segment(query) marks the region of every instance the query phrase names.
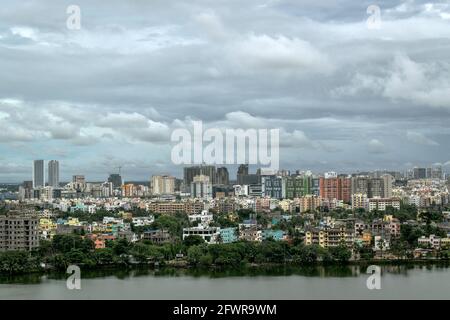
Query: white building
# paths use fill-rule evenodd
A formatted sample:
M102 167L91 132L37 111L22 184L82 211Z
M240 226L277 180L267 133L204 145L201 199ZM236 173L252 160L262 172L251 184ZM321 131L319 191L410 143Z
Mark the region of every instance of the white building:
M196 220L200 224L204 226L208 226L212 221L213 223L213 214L209 213L207 210L203 210L200 214L196 214L190 215L188 217L190 222L195 222Z
M396 198L372 198L370 199L369 200L369 211L373 211L376 210L381 211L385 211L387 207L392 207L398 210L400 210L400 199Z
M151 182L152 190L152 194L155 195L167 195L174 194L175 190L175 177L163 175L165 176L163 176L155 175L157 176L152 176Z
M200 227L183 228L183 241L186 237L191 236L198 236L202 237L205 242L209 244L213 244L217 243L218 236L220 235L220 228L216 227L208 227L198 226Z
M146 217L133 217L132 219L132 223L136 226L146 226L150 225L154 222L154 218L153 216L150 216Z
M435 249L440 249L441 245L441 238L433 234L428 237L423 236L418 239L418 244L419 246L428 247Z
M198 175L193 178L193 182L191 184L191 197L195 198L204 199L211 199L212 197L212 185L208 176L202 175Z

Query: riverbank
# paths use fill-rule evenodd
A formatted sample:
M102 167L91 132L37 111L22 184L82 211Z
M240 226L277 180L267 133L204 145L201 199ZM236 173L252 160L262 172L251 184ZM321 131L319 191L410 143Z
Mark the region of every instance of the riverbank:
M81 290L68 290L66 282L69 275L62 272L50 273L43 275L32 274L4 278L0 277L0 299L135 299L208 300L212 299L223 300L273 299L277 300L316 299L449 299L448 284L450 280L450 265L425 263L421 264L385 265L381 266L381 290L369 290L366 284L368 277L367 268L359 265L313 266L292 266L288 265L235 268L145 268L125 269L85 270L81 270Z
M450 267L450 261L446 260L426 259L404 259L402 260L367 260L349 261L345 263L326 263L318 262L311 264L283 263L250 263L242 264L238 267L234 266L220 266L216 265L206 266L195 266L189 265L186 261L182 264L178 263L156 264L152 263L144 264L113 265L91 266L82 264L78 265L83 275L98 275L103 276L116 273L123 274L133 273L142 274L174 274L178 273L195 274L205 274L209 273L236 276L236 275L261 274L272 273L271 271L279 272L283 270L295 275L297 271L312 270L318 268L330 270L344 270L350 268L357 267L365 270L368 266L375 265L382 267L410 267L425 266L448 268ZM34 278L46 276L61 278L67 278L68 276L65 269L47 268L24 273L0 273L0 283L8 283L1 280L8 280ZM283 271L282 275L287 275Z

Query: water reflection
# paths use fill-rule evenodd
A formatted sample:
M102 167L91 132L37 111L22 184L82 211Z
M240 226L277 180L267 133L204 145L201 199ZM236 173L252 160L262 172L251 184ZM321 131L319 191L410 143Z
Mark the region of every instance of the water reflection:
M185 269L171 268L147 269L149 268L117 269L83 270L82 277L86 279L114 277L120 280L125 280L131 278L146 277L150 276L157 277L179 277L184 276L196 278L210 278L243 277L283 277L296 275L297 276L327 278L332 277L337 278L354 277L358 277L365 274L369 265L350 265L344 266L340 265L326 266L303 266L281 265L279 266L265 266L253 267L249 266L238 268L189 268ZM449 263L423 264L404 264L382 265L382 274L392 274L406 277L410 271L419 270L430 272L449 268ZM34 274L7 276L0 276L0 284L39 284L49 280L65 280L67 277L66 273L56 272L44 275L40 274Z

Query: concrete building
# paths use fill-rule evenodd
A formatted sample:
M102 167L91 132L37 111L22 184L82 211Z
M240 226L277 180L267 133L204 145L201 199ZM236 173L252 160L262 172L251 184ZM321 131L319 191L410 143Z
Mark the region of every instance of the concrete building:
M229 173L227 168L225 167L220 167L218 168L217 169L217 176L216 183L220 185L229 185Z
M155 195L169 195L174 194L175 190L175 177L164 175L163 176L159 175L154 175L151 180L152 194Z
M212 190L212 185L208 176L202 175L198 175L200 176L195 176L192 182L191 183L191 198L207 199L211 199L213 195Z
M0 217L0 251L23 250L29 251L39 247L39 219L36 217L21 215L9 215Z
M167 230L148 230L143 233L143 240L149 241L153 243L154 244L163 244L172 242L172 238Z
M183 241L186 237L191 236L200 236L206 243L211 244L215 244L219 238L220 232L220 228L216 227L208 227L198 226L200 227L183 228Z
M232 243L238 241L238 233L236 228L233 228L229 227L231 228L226 228L220 229L220 236L218 240L218 242L223 243Z
M390 175L386 174L379 178L374 178L366 176L362 176L352 177L352 194L366 194L368 198L377 198L375 197L384 198L390 198L392 195L392 186L394 178Z
M400 210L400 206L401 200L398 198L372 198L374 199L369 199L369 211L373 211L376 210L381 211L385 211L387 207L392 207L398 210Z
M285 198L285 196L283 186L283 178L278 176L264 176L263 175L261 185L262 183L262 193L264 197L267 197L277 199L281 199Z
M186 167L184 169L184 183L187 188L189 188L194 180L194 177L201 175L209 177L209 181L212 185L216 183L216 170L215 166L211 166L202 165L198 166Z
M51 187L59 188L59 162L56 160L52 160L48 162L48 185Z
M116 189L121 188L121 187L123 183L122 178L120 174L110 174L110 176L108 178L108 182L111 182L113 184L113 188Z
M336 199L341 200L349 204L351 200L351 187L352 183L351 178L346 177L342 176L335 177L330 172L324 177L320 177L320 197L330 200Z
M34 160L33 165L33 188L37 188L45 186L45 177L44 164L44 160Z

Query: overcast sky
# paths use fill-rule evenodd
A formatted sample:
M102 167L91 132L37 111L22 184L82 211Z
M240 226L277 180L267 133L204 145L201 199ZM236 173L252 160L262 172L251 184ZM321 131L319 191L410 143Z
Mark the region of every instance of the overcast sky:
M153 174L169 173L181 176L182 168L172 164L170 158L170 134L174 128L189 127L193 120L202 120L208 128L281 128L281 167L289 169L333 170L343 172L371 169L405 169L409 166L442 163L448 171L450 163L450 2L322 0L244 0L179 1L157 0L102 1L98 0L59 1L3 0L0 6L0 178L2 182L30 180L32 159L60 160L62 181L74 174L85 174L88 180L103 180L120 165L125 179L146 180ZM68 30L66 8L73 3L81 7L81 30ZM381 7L381 24L379 29L367 28L367 7L372 4Z

